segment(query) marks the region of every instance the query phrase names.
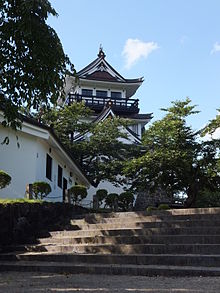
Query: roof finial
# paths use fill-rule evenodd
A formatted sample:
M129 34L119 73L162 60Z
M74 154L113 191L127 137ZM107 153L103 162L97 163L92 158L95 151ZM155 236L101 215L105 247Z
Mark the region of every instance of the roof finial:
M103 48L101 43L99 49L98 57L104 59L106 55L105 54L103 51Z

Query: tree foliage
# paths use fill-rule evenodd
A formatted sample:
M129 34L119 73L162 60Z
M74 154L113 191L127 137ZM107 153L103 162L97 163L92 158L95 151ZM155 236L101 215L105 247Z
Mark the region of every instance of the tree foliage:
M3 109L5 118L3 125L15 128L19 126L20 113L24 106L27 112L32 108L37 109L43 104L49 107L50 103L56 103L57 99L61 96L66 74L67 72L72 75L75 72L73 66L64 52L60 41L55 31L46 22L49 15L56 16L58 15L48 0L0 0L0 74L0 98L1 108Z
M105 189L99 189L96 191L96 195L95 195L98 200L100 206L102 204L104 200L107 196L108 195L108 191Z
M11 176L2 170L0 170L0 189L2 189L8 186L11 182Z
M123 183L123 178L119 176L122 172L122 168L125 160L135 156L139 153L139 146L135 145L130 145L123 143L123 139L127 138L126 133L122 131L122 127L126 127L128 122L122 119L116 117L107 119L98 123L92 123L88 122L88 117L93 113L82 103L73 103L73 104L58 108L55 108L38 114L38 119L40 114L41 121L48 125L52 125L54 131L71 153L75 160L79 164L96 187L103 180L108 180L116 184L120 184Z
M204 191L200 193L196 199L195 206L199 208L210 207L220 207L220 191L214 192L209 191L205 190Z
M180 193L185 193L188 197L187 205L193 205L197 194L206 188L210 190L215 190L220 188L220 180L217 157L219 144L215 141L207 142L203 142L199 140L199 133L193 131L191 127L187 125L186 118L191 115L197 113L194 106L190 105L191 100L187 99L183 101L172 102L172 106L166 109L161 109L167 113L164 118L153 123L145 133L143 139L143 144L145 151L141 156L128 162L124 170L126 176L130 177L133 189L138 190L154 190L159 188L165 191L171 198Z
M85 186L81 185L74 185L76 186L72 186L69 190L69 194L72 200L75 205L81 201L85 198L86 198L87 194L87 190Z
M110 193L106 196L105 201L105 207L109 207L111 210L115 210L116 212L118 205L118 194L116 193Z
M75 136L76 136L89 130L91 125L85 121L92 112L89 108L85 107L84 103L75 103L62 107L55 107L51 109L41 108L39 112L34 116L39 120L45 124L52 127L55 132L59 138L65 145L67 148L71 149L72 147Z
M211 134L213 134L217 128L220 128L220 109L217 109L218 113L219 112L214 119L212 119L204 129L202 134L204 135L208 133Z
M131 191L124 191L126 192L122 192L118 197L118 207L123 211L127 211L132 210L134 201L134 197Z
M75 159L80 158L80 163L87 174L93 181L96 187L102 180L107 180L114 183L119 185L123 183L123 178L119 176L122 172L122 168L125 160L130 159L128 158L134 156L134 153L138 151L138 146L134 145L128 145L122 141L127 138L126 133L122 132L121 128L126 122L122 119L118 118L108 118L101 122L97 123L93 123L90 129L90 135L88 139L80 141L73 145L73 154L75 154Z
M51 191L51 187L49 183L41 181L37 182L34 182L32 185L32 189L33 195L35 199L38 199L42 200L44 198L48 196L48 195Z

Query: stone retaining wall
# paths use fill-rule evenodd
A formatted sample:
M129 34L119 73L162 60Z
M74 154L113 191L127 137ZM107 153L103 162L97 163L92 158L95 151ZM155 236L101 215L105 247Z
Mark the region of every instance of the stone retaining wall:
M65 203L54 203L45 202L41 203L22 203L4 204L0 204L0 245L8 245L16 243L22 243L33 242L42 232L46 233L52 230L58 230L67 227L69 222L70 218L78 217L87 211L85 209L80 207Z

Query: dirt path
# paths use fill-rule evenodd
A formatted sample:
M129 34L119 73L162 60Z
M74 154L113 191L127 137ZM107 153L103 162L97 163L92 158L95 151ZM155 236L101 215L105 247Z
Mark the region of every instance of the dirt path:
M205 293L220 292L220 277L202 277L186 278L148 277L120 276L94 275L64 275L40 273L28 273L7 272L3 273L0 273L0 292L5 293L5 292L16 293L27 293L34 292L32 293L53 292L58 293L62 292L66 293L83 292L94 292L92 293L101 292L118 292L127 293L140 292L165 293L169 292L184 293L196 293L200 292Z

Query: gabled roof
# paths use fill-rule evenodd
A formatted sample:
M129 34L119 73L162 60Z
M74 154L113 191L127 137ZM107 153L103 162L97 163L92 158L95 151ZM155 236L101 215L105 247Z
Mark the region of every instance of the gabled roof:
M103 121L110 116L114 118L116 116L111 108L111 106L107 106L107 107L103 109L103 111L91 122L94 123L98 123L102 121ZM126 133L127 131L128 136L130 136L130 139L129 138L127 139L128 141L131 140L132 138L133 142L133 143L140 144L141 142L141 141L137 134L134 132L128 127L123 126L123 127ZM83 140L85 136L89 134L89 131L87 131L87 132L83 134L79 134L79 135L75 137L74 141L78 141Z
M97 58L84 68L77 72L77 78L70 76L66 75L66 82L64 90L66 95L66 97L75 86L79 85L83 87L89 87L113 88L125 91L126 93L126 98L129 98L133 96L144 80L144 78L142 77L134 79L126 79L121 75L107 62L105 58L105 54L102 48L100 48L99 53Z
M102 48L100 48L98 56L95 60L88 65L77 73L78 77L80 78L92 80L107 81L117 82L124 83L140 83L140 85L143 81L143 77L134 79L127 79L121 76L105 59L105 55Z

